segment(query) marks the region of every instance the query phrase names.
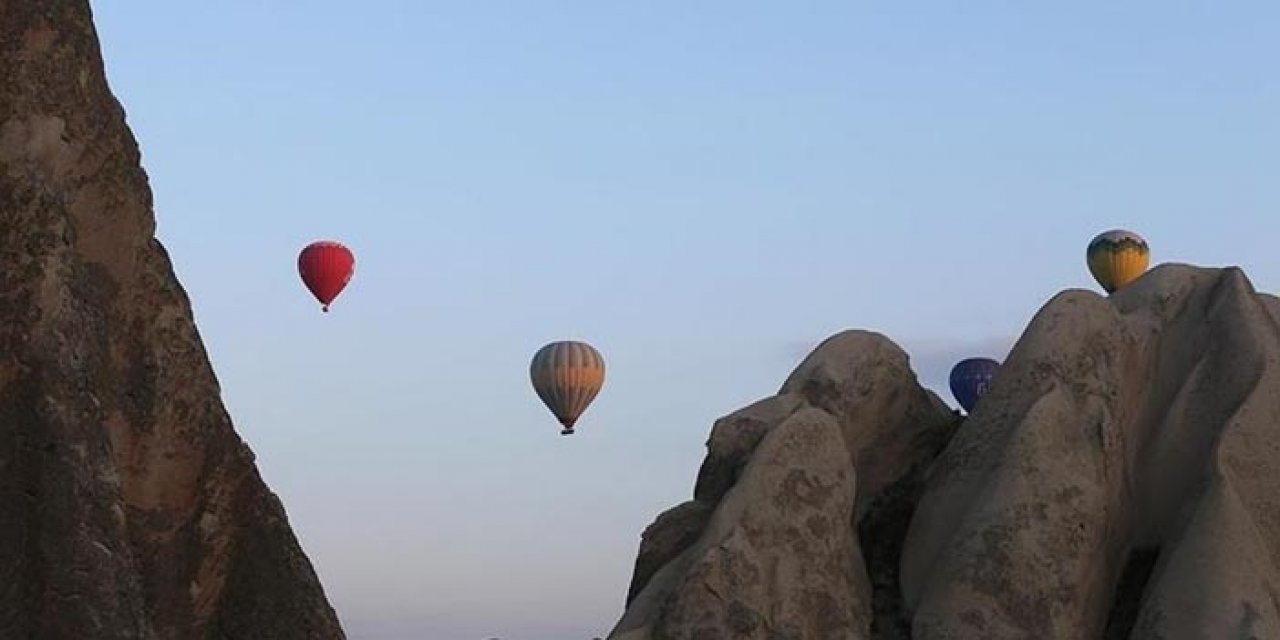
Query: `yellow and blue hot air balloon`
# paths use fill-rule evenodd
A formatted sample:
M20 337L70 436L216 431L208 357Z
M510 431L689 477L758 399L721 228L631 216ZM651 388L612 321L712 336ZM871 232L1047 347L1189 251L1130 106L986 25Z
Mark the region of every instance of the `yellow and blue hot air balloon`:
M1110 294L1135 280L1145 272L1149 264L1150 254L1147 242L1139 235L1131 231L1117 229L1101 233L1092 240L1088 246L1086 254L1089 270L1102 287Z
M535 392L563 425L562 435L574 434L574 424L598 394L604 383L605 367L604 360L598 351L590 345L580 341L557 341L546 345L536 352L530 366L530 374Z

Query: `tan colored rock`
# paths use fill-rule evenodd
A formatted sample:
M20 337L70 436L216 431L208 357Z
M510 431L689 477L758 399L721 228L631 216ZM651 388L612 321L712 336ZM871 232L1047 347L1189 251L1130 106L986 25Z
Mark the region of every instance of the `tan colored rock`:
M671 583L666 599L651 588L642 592L611 637L620 639L657 638L710 640L824 637L864 638L870 621L869 589L850 520L855 492L853 469L841 445L839 432L832 418L820 410L806 409L792 415L765 436L733 488L726 494L698 541L659 572L653 581Z
M1277 559L1280 553L1280 299L1256 293L1241 271L1165 264L1108 298L1083 289L1061 292L1036 314L973 414L954 432L938 399L917 386L901 351L876 334L849 331L826 342L799 367L778 394L716 422L693 500L646 532L648 577L633 584L634 598L612 639L755 637L760 625L777 638L870 638L874 640L1127 639L1280 638ZM855 527L823 541L775 523L777 492L754 475L777 433L801 415L825 415L841 437L822 436L823 448L842 446L858 483L853 506L840 499L822 506L831 515L848 508ZM832 627L799 626L779 614L812 580L783 580L750 567L807 565L810 550L850 544L840 562L854 562L852 590L832 583L842 623ZM833 461L826 457L786 462L791 470L829 474ZM694 542L689 544L707 510L713 514Z
M848 450L859 475L859 508L864 509L870 504L869 497L878 495L890 484L903 476L922 451L933 451L919 448L921 440L952 421L952 412L936 395L920 386L904 351L881 334L864 331L845 331L823 342L800 364L783 385L780 394L795 394L837 418Z
M1059 294L1033 320L996 378L990 392L941 456L911 524L902 565L902 581L917 640L975 638L1220 638L1271 637L1278 624L1271 587L1280 583L1272 560L1280 543L1280 519L1277 427L1280 423L1280 340L1271 300L1256 294L1239 269L1205 269L1164 264L1109 299L1082 290Z
M1195 513L1185 531L1171 544L1162 568L1153 575L1136 624L1130 638L1134 640L1188 640L1218 637L1252 639L1280 638L1280 618L1275 591L1275 565L1249 511L1223 478L1211 479L1207 492L1197 500Z
M189 303L155 234L150 190L121 107L109 91L87 0L0 0L0 343L0 638L75 639L324 639L345 637L311 566L290 529L282 506L261 480L248 447L239 439L221 402L219 388L192 319Z
M627 604L631 603L657 572L696 542L704 530L712 511L706 503L695 500L691 500L670 509L662 514L647 528L643 534L630 589L627 596Z
M904 531L910 513L887 496L917 496L925 469L954 428L954 416L939 399L919 386L903 352L879 334L851 330L828 339L796 369L779 393L716 421L695 489L695 499L664 514L645 532L628 600L628 609L609 637L621 640L660 638L868 638L881 614L870 602L873 589L897 592L896 581L868 575L857 538L860 522L872 531ZM896 576L896 544L884 551L895 558L885 571ZM870 471L867 481L854 471L855 460ZM885 616L897 614L895 603Z

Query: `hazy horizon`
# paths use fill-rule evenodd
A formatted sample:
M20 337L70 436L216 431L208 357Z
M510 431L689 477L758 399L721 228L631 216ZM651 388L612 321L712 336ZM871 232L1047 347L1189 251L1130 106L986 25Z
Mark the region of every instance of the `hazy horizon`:
M662 511L689 498L713 420L773 392L812 346L843 328L878 330L907 349L923 382L954 406L944 378L954 360L976 354L1002 359L1031 316L1054 294L1069 286L1096 289L1083 258L1093 235L1115 227L1134 229L1150 241L1153 261L1242 266L1259 290L1280 290L1274 240L1280 231L1280 81L1264 61L1280 59L1280 4L1077 3L1056 8L992 2L860 7L832 1L777 5L729 3L407 2L275 4L244 0L205 5L143 1L93 4L109 80L138 139L155 198L158 230L186 290L238 433L248 442L352 640L567 640L604 637L620 615L642 530ZM566 438L528 385L528 360L542 343L583 338L600 348L608 365L605 387L572 436ZM353 282L325 315L297 278L296 252L317 238L341 240L357 254Z

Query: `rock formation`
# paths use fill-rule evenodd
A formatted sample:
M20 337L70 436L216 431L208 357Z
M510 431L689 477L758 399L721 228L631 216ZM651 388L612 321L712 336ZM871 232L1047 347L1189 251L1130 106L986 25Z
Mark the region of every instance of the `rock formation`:
M108 87L87 0L0 0L0 638L53 640L122 639L325 639L345 637L313 571L288 525L282 505L261 481L249 449L236 435L220 399L219 388L193 322L190 305L155 234L151 196L135 142Z
M1095 637L1146 639L1280 637L1274 558L1280 539L1280 330L1277 299L1256 293L1241 270L1163 265L1109 299L1078 290L1057 295L1034 319L994 382L989 401L965 424L939 461L912 523L902 564L902 586L914 618L915 638Z
M907 522L886 497L919 493L922 472L946 442L958 420L938 398L918 385L905 354L880 334L849 331L827 340L797 368L778 394L716 421L692 500L663 514L644 534L625 614L609 637L616 639L865 638L877 616L890 624L894 614L894 587L870 576L860 528L865 523L879 540L901 539ZM872 563L894 554L891 548L876 547Z
M845 332L825 342L796 370L777 395L721 419L714 425L692 500L667 512L644 532L625 613L609 637L614 640L683 639L1131 639L1280 638L1280 579L1274 559L1280 540L1280 299L1257 293L1241 271L1165 264L1108 298L1085 290L1066 290L1047 303L1028 326L974 413L962 421L917 384L904 354L885 338L863 332Z

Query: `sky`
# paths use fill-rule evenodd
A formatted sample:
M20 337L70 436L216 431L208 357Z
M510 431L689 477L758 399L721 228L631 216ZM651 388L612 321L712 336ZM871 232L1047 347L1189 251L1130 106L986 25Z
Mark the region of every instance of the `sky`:
M922 381L954 404L944 382L951 363L973 354L1003 358L1037 309L1062 288L1096 288L1083 261L1088 240L1107 228L1131 228L1149 239L1154 261L1243 267L1259 290L1280 290L1280 73L1280 4L1269 2L846 2L429 0L172 2L157 0L96 0L93 5L111 87L124 106L154 192L158 230L187 292L237 430L251 446L352 640L562 640L605 635L620 616L642 530L663 510L689 498L713 420L776 391L793 367L822 339L851 327L882 332L907 350ZM528 359L547 341L573 338L595 344L609 365L605 388L567 438L528 385ZM297 278L296 252L318 238L344 241L356 254L356 277L326 315Z

